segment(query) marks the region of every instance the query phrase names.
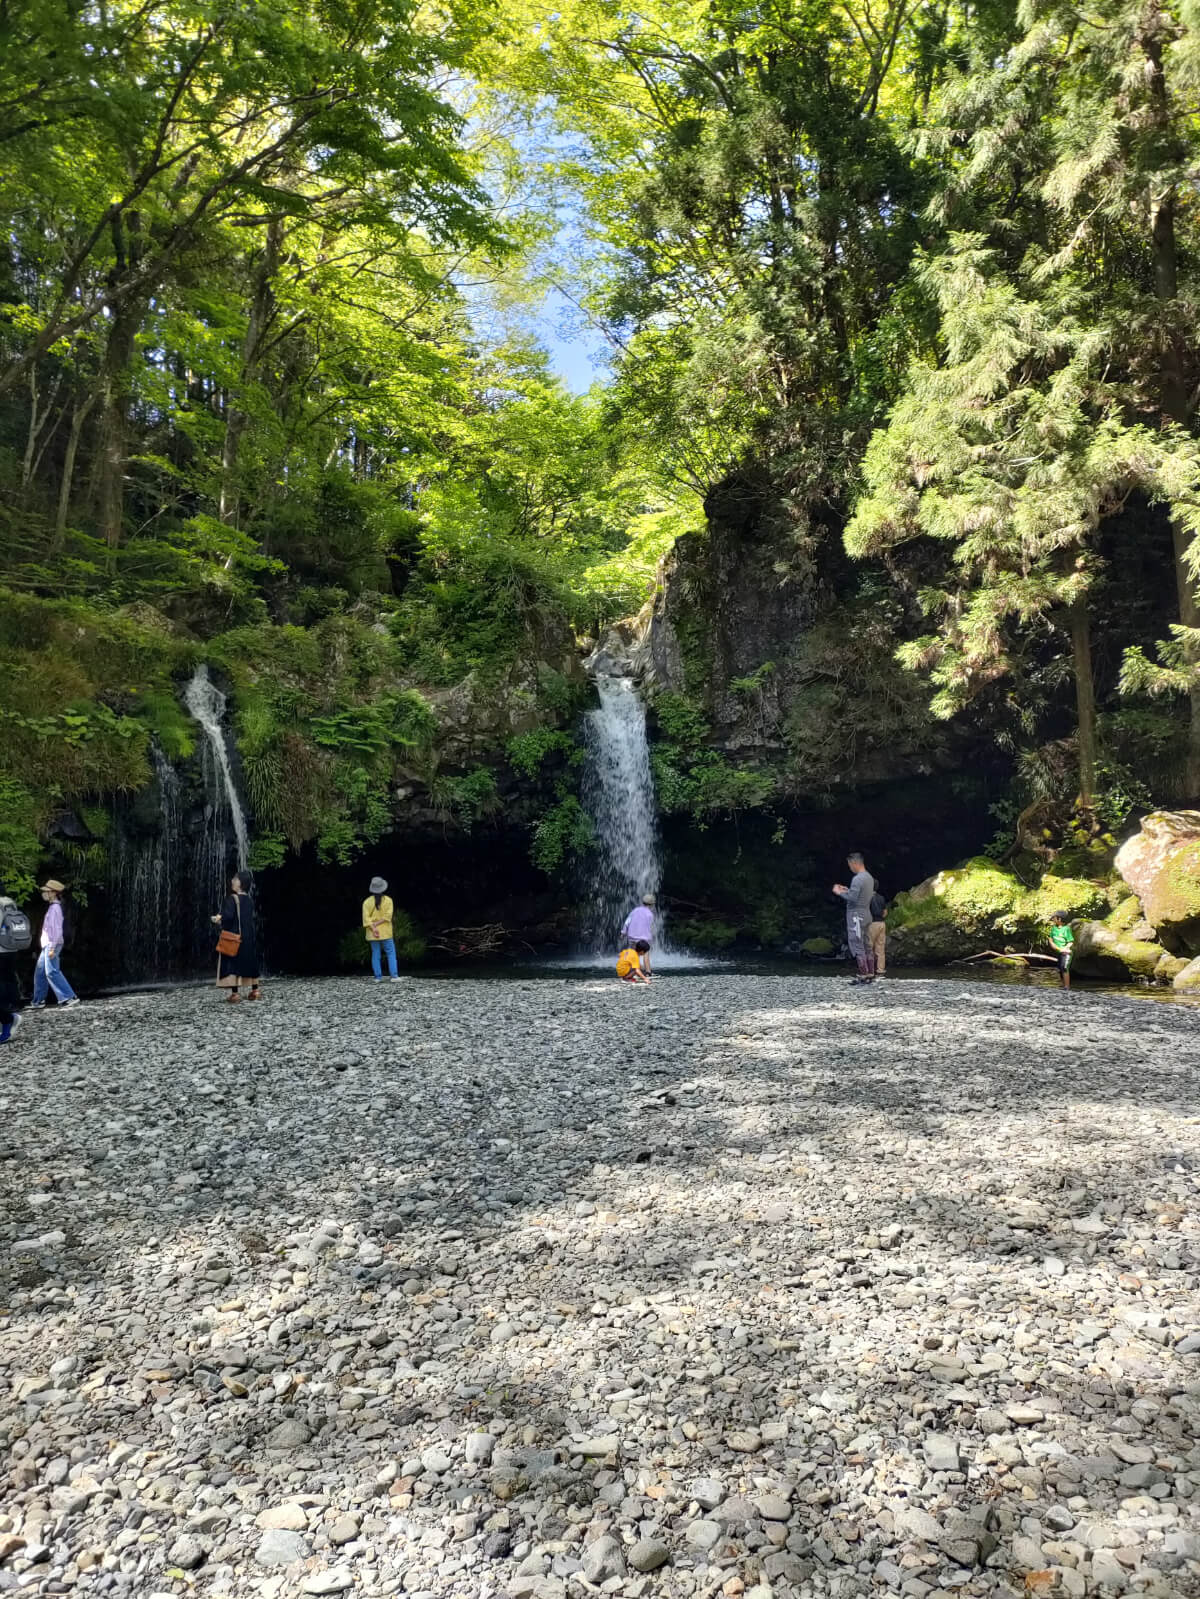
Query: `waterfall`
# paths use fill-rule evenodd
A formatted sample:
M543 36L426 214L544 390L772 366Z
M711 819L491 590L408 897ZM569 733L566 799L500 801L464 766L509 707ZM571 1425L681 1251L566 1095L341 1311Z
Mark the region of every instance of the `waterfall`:
M180 929L178 923L180 832L180 781L177 773L156 743L150 751L155 781L148 791L123 799L117 806L111 858L110 892L112 896L114 940L120 976L127 981L162 980L178 970Z
M226 697L211 681L206 665L199 665L187 687L183 702L204 735L200 748L200 766L204 795L200 824L193 833L190 878L192 957L198 970L211 960L211 939L207 916L221 907L228 892L230 829L236 842L236 867L247 865L249 842L245 818L234 782L223 727Z
M185 707L204 732L205 742L202 751L202 767L208 801L206 821L202 839L197 843L197 855L206 857L205 861L198 860L197 886L202 888L205 875L212 877L214 903L221 903L225 893L227 828L231 823L236 841L236 867L243 868L248 865L249 841L245 817L233 778L222 724L226 707L226 697L211 681L206 664L200 664L195 672L184 694Z
M600 705L585 716L586 763L582 799L594 825L598 848L589 891L587 925L588 942L597 953L613 953L625 915L646 893L657 893L663 872L644 706L630 678L597 674L595 679Z

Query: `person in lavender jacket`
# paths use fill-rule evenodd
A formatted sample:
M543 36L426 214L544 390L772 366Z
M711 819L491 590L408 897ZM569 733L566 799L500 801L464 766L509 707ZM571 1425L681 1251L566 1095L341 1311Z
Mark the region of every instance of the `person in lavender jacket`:
M39 951L34 976L32 1010L45 1008L48 990L52 990L60 1006L68 1009L81 1003L61 970L59 963L64 941L64 919L61 898L65 891L64 884L54 879L49 879L40 889L43 900L48 903L42 926Z
M648 946L652 944L655 924L656 898L654 894L646 894L639 905L635 906L630 912L622 926L620 935L621 949L635 945L639 941L645 941ZM649 976L651 970L649 952L642 957L642 970Z

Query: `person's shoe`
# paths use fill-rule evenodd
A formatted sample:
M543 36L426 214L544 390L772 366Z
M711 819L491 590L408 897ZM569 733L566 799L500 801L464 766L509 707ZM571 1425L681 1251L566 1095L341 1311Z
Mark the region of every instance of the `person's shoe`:
M43 1010L47 1007L45 1001L38 1002L34 1001L28 1008L32 1010Z
M14 1035L22 1024L23 1019L20 1012L15 1012L10 1027L10 1036Z
M390 978L390 982L402 982L406 979L399 975L395 975Z
M74 997L61 1003L59 1009L70 1009L79 1006L81 1002L78 997Z
M249 1001L257 1001L262 998L261 991L257 988L252 988L248 993L246 997Z
M11 1024L4 1024L0 1029L0 1045L8 1043L11 1038L13 1029Z

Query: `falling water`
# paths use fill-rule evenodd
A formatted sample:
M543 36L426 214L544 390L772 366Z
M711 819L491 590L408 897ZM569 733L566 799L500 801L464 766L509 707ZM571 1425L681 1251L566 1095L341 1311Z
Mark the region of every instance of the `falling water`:
M597 834L598 852L589 894L587 932L589 945L598 952L613 951L626 913L647 893L657 893L663 873L644 706L630 678L597 675L595 679L600 705L585 716L585 736L588 754L582 795Z
M178 774L156 744L150 748L157 804L152 812L139 796L129 798L118 807L112 853L112 878L113 931L120 976L127 980L163 979L176 973L178 961L178 917L180 818L180 784Z
M194 951L197 960L208 952L206 912L221 907L228 890L228 841L231 826L236 842L236 867L243 868L248 862L249 842L245 818L233 778L222 725L226 706L226 696L212 683L205 664L198 667L184 694L184 704L205 735L200 754L205 799L201 825L193 835L190 881L191 896L199 914L194 919L197 940Z

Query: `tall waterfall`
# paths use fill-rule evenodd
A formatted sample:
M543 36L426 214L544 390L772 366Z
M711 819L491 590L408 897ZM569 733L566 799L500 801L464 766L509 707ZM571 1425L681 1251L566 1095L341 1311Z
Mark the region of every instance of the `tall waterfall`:
M585 716L586 763L582 798L595 828L598 846L595 869L589 892L586 925L588 942L597 953L615 951L620 928L628 911L647 893L657 893L663 872L644 706L630 678L596 674L595 679L600 705Z
M227 699L210 679L207 666L202 663L196 670L185 692L184 701L186 708L202 729L205 739L202 755L203 774L209 800L203 837L197 844L197 887L206 873L214 878L214 901L219 904L225 893L227 827L232 825L237 847L236 865L242 869L248 864L249 840L245 817L233 778L223 727Z

